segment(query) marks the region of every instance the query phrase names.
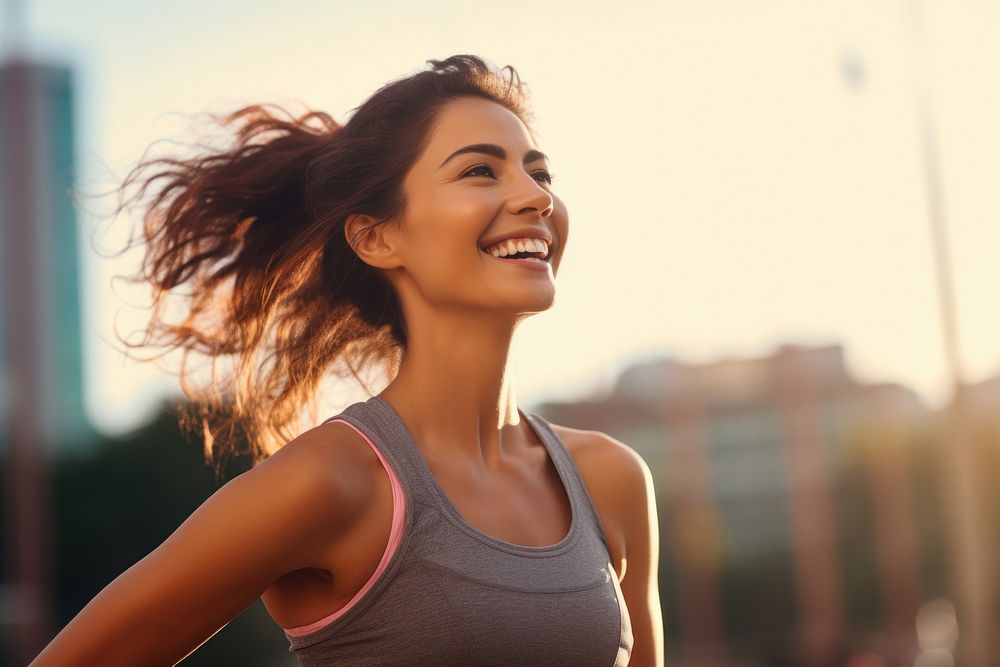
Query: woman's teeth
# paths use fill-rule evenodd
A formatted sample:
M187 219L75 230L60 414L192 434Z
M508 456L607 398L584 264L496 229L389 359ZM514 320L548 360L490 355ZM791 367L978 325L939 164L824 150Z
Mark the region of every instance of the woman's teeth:
M521 239L508 239L483 250L485 252L499 258L510 256L519 252L524 253L531 253L541 259L545 259L549 251L548 243L539 239L529 238L523 238Z

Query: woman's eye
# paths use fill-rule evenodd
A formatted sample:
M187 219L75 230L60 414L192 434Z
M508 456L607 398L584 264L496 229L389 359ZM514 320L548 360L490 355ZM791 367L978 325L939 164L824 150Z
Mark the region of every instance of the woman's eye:
M463 176L473 175L477 172L486 169L491 175L493 172L492 167L487 164L481 164L473 167L464 173Z
M487 164L479 164L481 165L476 165L464 173L462 177L467 176L477 175L477 172L481 172L485 170L488 174L492 176L494 175L493 168ZM544 170L542 171L534 172L533 176L537 179L540 177L549 184L552 184L555 176Z

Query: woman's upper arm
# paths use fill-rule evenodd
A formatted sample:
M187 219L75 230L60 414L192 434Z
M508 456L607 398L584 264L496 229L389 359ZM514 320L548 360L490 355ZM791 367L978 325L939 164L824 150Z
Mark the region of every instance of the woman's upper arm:
M329 437L343 430L326 429L323 441L312 430L289 443L261 464L229 481L195 510L162 544L111 582L72 620L32 662L31 667L86 665L173 665L185 658L257 599L271 583L289 571L317 565L331 540L348 521L360 499L347 500L335 470L339 459L350 460L336 454L346 437Z
M652 475L644 459L631 448L605 434L601 434L606 441L608 466L615 471L616 485L619 490L620 524L625 540L625 554L626 564L621 588L630 616L634 641L630 664L639 667L661 667L664 663L664 631L658 583L659 543L659 530L655 492Z

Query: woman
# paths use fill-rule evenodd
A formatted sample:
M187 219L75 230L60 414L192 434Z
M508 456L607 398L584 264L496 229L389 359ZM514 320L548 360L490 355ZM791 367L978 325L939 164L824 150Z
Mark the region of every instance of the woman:
M144 181L140 194L156 179L167 179L145 211L146 260L140 277L154 285L158 306L185 282L189 316L180 324L153 321L168 346L236 360L234 376L198 391L181 382L199 410L207 449L216 465L243 445L257 464L213 493L165 542L103 589L31 664L36 665L174 665L260 597L303 665L662 665L663 641L656 576L658 534L651 476L634 450L602 433L559 426L518 408L509 371L511 340L520 321L554 303L555 277L568 240L568 216L528 122L527 91L512 67L498 71L480 57L459 54L379 89L342 126L320 111L287 122L254 105L228 116L227 123L242 121L234 149L187 160L160 160L141 165L163 163L169 168ZM293 431L304 404L315 405L317 384L331 368L343 375L384 368L390 381L383 391L296 436Z

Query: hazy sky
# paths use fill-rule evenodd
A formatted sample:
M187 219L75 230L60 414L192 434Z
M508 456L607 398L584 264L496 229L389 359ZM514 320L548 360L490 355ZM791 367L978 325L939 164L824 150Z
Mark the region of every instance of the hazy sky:
M851 371L863 381L901 381L935 405L945 396L946 377L915 100L919 70L933 96L957 294L962 356L968 380L1000 372L1000 314L998 308L1000 109L1000 4L984 1L924 3L925 67L917 68L912 49L911 4L878 0L613 3L614 11L578 2L433 3L397 2L261 2L210 0L154 3L50 0L31 3L27 13L33 52L73 63L78 75L78 170L83 189L108 190L156 139L194 140L186 114L228 111L246 103L271 102L320 108L341 119L384 82L424 68L426 59L471 52L515 67L531 88L542 150L551 156L556 189L569 206L571 231L554 308L525 322L515 344L519 397L525 405L548 397L570 398L605 384L627 363L663 353L696 363L727 356L766 354L780 342L845 344ZM95 256L84 238L88 410L101 428L113 430L134 424L175 380L150 365L125 360L109 345L116 316L121 333L140 327L142 311L123 304L123 286L112 291L110 276L134 267ZM116 247L115 235L100 235L104 249Z

